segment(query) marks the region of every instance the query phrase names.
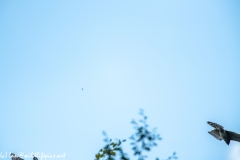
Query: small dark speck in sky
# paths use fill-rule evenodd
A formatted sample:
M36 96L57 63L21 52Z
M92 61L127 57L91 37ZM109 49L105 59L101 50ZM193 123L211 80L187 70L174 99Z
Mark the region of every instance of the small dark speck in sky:
M83 91L83 88L82 89Z

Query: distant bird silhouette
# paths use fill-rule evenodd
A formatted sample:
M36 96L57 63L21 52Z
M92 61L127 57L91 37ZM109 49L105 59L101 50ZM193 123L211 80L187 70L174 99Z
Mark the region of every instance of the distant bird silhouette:
M240 134L238 134L234 132L225 130L222 126L216 123L210 122L208 121L207 123L216 129L213 130L208 132L210 134L216 138L217 139L221 141L222 140L224 140L228 146L230 144L230 140L232 140L240 142Z
M82 89L83 91L83 88Z

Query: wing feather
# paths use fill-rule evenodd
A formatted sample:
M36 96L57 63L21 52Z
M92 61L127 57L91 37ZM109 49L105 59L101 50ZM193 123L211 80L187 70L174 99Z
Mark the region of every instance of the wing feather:
M221 141L222 140L223 140L219 133L220 132L216 129L213 130L208 132L210 134L216 138L217 139Z
M208 121L207 123L213 127L217 129L220 128L222 128L223 130L224 127L216 123L215 123Z

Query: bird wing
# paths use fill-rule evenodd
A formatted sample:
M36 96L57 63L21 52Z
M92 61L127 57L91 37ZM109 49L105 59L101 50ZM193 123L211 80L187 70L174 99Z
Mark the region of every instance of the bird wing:
M234 132L230 131L226 131L230 139L231 140L232 140L240 142L240 134L238 134Z
M221 129L225 128L220 125L219 124L208 121L207 123L213 127L217 129L219 128L223 128Z
M210 134L215 137L215 138L219 140L223 140L219 133L220 132L216 129L213 130L208 132Z

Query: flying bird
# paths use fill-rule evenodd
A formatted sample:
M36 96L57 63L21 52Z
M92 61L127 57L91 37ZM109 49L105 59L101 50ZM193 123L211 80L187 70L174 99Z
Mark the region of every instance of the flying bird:
M228 146L230 144L230 140L232 140L240 142L240 134L238 134L234 132L225 130L224 127L223 127L220 125L219 124L208 121L207 123L213 127L214 128L215 128L214 130L207 132L216 138L217 139L221 141L222 140L224 140Z

